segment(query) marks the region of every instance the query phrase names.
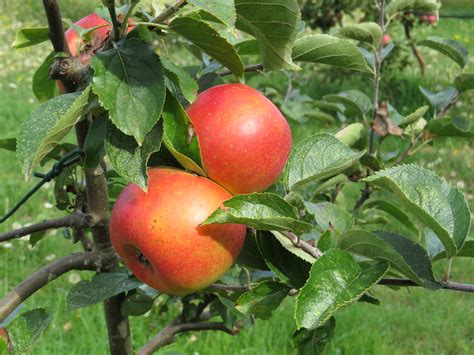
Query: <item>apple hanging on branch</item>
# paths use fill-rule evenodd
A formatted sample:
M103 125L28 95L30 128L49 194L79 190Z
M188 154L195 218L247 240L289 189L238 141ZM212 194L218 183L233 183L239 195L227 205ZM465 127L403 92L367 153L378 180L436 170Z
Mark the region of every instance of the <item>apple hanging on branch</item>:
M88 66L90 63L92 58L97 51L102 49L111 36L112 27L111 23L106 20L95 13L92 13L82 18L72 25L65 33L65 37L73 60L72 61L73 65L82 66ZM134 20L128 19L127 32L130 32L134 27ZM60 89L61 93L65 93L66 89L61 81L58 81L58 85ZM63 70L73 72L77 70L77 68L66 68ZM78 60L77 63L74 59Z
M266 189L275 182L283 170L290 154L291 146L291 132L287 121L275 105L261 93L252 87L241 84L225 84L210 88L200 94L196 100L187 110L200 144L201 152L204 168L208 176L234 194L248 193L262 191Z
M175 169L167 168L152 168L148 170L149 182L148 192L143 191L135 184L128 185L119 196L113 209L110 221L110 237L115 249L125 263L138 279L162 292L174 295L186 295L205 288L220 278L231 266L237 257L243 244L246 232L246 226L230 224L199 226L205 219L226 200L230 198L231 194L209 179Z

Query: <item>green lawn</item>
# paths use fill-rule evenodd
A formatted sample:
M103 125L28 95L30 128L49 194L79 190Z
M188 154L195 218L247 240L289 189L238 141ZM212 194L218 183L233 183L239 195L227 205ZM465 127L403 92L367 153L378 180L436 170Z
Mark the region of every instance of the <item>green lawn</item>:
M474 352L474 299L473 295L443 291L431 292L415 289L395 291L379 286L373 292L383 303L379 306L359 303L338 313L335 339L329 348L331 354L469 354ZM20 20L31 25L42 25L40 1L35 0L20 2L28 5L25 10L16 2L0 4L0 115L1 122L0 138L13 137L21 123L36 105L30 89L32 68L39 64L49 50L49 44L16 51L10 49L14 31L21 26ZM67 311L65 303L67 293L71 286L82 278L88 278L93 274L73 272L52 283L25 302L24 310L43 307L52 311L54 318L34 354L107 354L107 344L101 305L71 312ZM162 353L212 354L293 354L289 338L294 329L293 312L293 300L287 300L269 322L257 321L254 327L242 330L236 338L220 333L199 333L180 337L176 343L166 348ZM11 243L0 243L0 297L40 266L55 258L80 249L62 236L60 231L51 233L35 247L30 247L27 240L18 240ZM441 175L464 191L469 201L470 207L474 209L474 142L445 140L425 149L416 161ZM0 150L1 181L0 186L0 214L4 213L30 189L35 181L25 182L14 154ZM7 222L0 226L0 233L61 214L54 209L53 185L48 185L38 193ZM384 84L383 96L405 104L405 113L425 103L418 91L417 67L410 68L391 76L393 82ZM168 321L172 315L160 315L156 307L144 317L131 318L134 348L141 346ZM434 90L456 74L457 68L445 59L424 49L430 72L422 81L423 85ZM474 55L474 21L445 20L433 31L438 35L454 38L464 43ZM316 83L307 86L308 93L317 98L328 92L339 92L349 87L361 89L356 80L347 80L322 88ZM466 282L474 282L474 260L458 259L453 266L453 279ZM60 3L73 5L63 16L76 17L87 12L93 2L69 0ZM460 114L470 115L474 100L472 95L457 110ZM440 262L436 269L440 272L445 266ZM395 29L394 35L401 34L400 29ZM474 68L473 61L468 68Z

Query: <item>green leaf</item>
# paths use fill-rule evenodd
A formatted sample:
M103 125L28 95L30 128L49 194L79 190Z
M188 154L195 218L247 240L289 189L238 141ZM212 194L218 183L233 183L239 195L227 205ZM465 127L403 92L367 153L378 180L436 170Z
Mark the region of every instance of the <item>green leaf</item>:
M293 254L301 259L306 261L311 264L315 261L314 257L293 244L289 239L282 234L278 232L274 231L272 231L273 236L277 239L284 248Z
M104 144L106 132L107 115L101 115L93 120L85 140L83 148L85 152L84 168L89 169L95 168L99 165L101 158L105 155Z
M456 256L457 257L474 257L474 240L467 240L463 245ZM432 257L432 262L447 258L446 253L445 251L442 251Z
M330 94L323 97L325 101L341 104L345 106L346 110L344 111L344 115L349 116L354 115L362 119L366 119L367 114L373 107L372 103L369 97L363 93L357 90L349 90L336 94Z
M192 4L210 14L218 19L224 24L229 27L233 27L235 25L236 17L236 12L233 0L211 0L213 1L205 0L188 0L189 3Z
M246 40L239 42L235 45L235 47L239 55L260 55L260 51L259 42L255 39L249 39L251 40Z
M375 260L383 260L387 262L417 284L428 288L435 289L439 287L434 278L430 259L427 253L421 246L406 238L394 233L388 232L378 232L372 233L361 230L354 230L346 234L339 239L339 247L349 252Z
M200 148L198 138L194 131L188 115L176 98L168 92L163 112L163 122L164 128L163 143L170 152L182 166L189 170L194 171L203 176L207 176L202 167L202 162L200 154Z
M238 299L236 303L236 309L244 314L253 315L257 318L266 319L271 319L272 311L276 310L288 294L290 288L286 285L275 281L267 280L260 283L249 291L242 294Z
M296 302L295 317L298 329L303 327L309 329L315 329L322 325L340 308L347 306L356 301L374 284L376 284L384 275L387 271L389 266L386 262L377 263L365 269L361 268L351 255L344 251L335 249L332 249L328 251L314 263L311 269L310 276L305 285L300 291L297 297Z
M236 262L241 265L247 266L255 269L264 270L269 270L258 248L255 233L247 233L243 246Z
M140 294L135 293L126 296L121 305L121 312L122 316L126 317L131 316L139 316L144 314L151 309L153 305L153 299L143 298Z
M349 41L334 36L323 34L305 36L297 40L293 50L292 57L294 61L300 61L326 64L367 73L373 74L373 70L368 66L366 61L356 45Z
M298 234L306 232L311 229L311 225L305 222L299 220L293 207L278 195L270 193L254 193L250 194L238 195L224 202L224 207L216 210L201 225L232 223L245 224L259 230L273 230L280 231L291 230Z
M39 341L41 336L47 328L51 320L51 315L45 310L41 308L37 308L22 314L11 323L8 328L9 337L13 348L14 354L30 354Z
M64 143L58 145L46 155L46 157L39 163L43 166L49 159L58 160L62 157L60 155L65 152L69 152L76 148L77 146L73 144L69 143ZM17 138L4 138L0 140L0 149L4 149L12 152L16 152L17 148Z
M163 68L159 58L154 52L152 47L141 39L133 38L119 42L117 46L109 50L97 53L93 58L91 64L94 70L93 90L98 96L101 104L109 113L109 117L118 129L127 135L133 136L140 146L147 135L159 120L165 99L165 89Z
M293 150L290 156L285 173L285 181L287 186L293 190L308 182L320 180L336 175L350 167L361 158L364 152L354 152L346 145L330 134L324 133L320 133L309 137L298 144Z
M438 9L438 5L436 0L393 0L386 6L386 13L389 20L393 18L396 15L401 12L416 10L420 12L436 12Z
M430 228L425 228L425 232L424 234L427 252L430 258L432 258L438 254L444 251L445 253L445 249L439 238L437 236Z
M431 120L426 127L429 132L438 137L459 137L474 138L474 130L471 124L470 119L456 116L455 117L445 116L444 117Z
M461 73L455 80L455 86L461 93L470 90L474 89L474 73Z
M367 293L366 293L357 301L360 302L364 302L378 306L380 305L380 300L372 296L371 294Z
M108 273L98 273L92 277L91 281L81 281L72 287L67 296L67 305L69 310L72 310L87 307L94 304L99 303L111 297L124 292L127 292L140 286L141 282L130 276L123 270L118 270Z
M217 294L217 301L211 303L210 307L213 314L218 314L221 318L224 324L228 327L232 328L236 321L239 321L245 324L249 324L251 321L249 316L243 314L237 310L234 306L235 299L231 299L222 295Z
M16 31L15 39L11 46L16 49L21 48L27 47L41 43L50 39L48 33L50 28L46 27L40 27L38 28L26 28L20 29L17 33Z
M4 149L12 152L16 152L17 140L16 138L4 138L0 139L0 149Z
M330 249L337 244L337 240L333 237L333 232L328 230L322 234L321 235L317 241L317 247L323 252L325 252Z
M41 232L36 232L31 234L29 239L28 241L31 246L32 247L33 247L41 241L46 235L46 231L39 231Z
M235 4L237 12L237 28L254 36L258 41L264 67L268 70L274 70L287 69L296 70L300 68L292 62L291 54L298 30L298 25L300 21L300 11L296 0L263 0L257 1L239 0L235 0Z
M417 121L425 115L429 108L430 107L425 105L417 109L417 110L403 118L403 121L398 124L400 126L405 126L409 124L413 123Z
M146 191L147 189L147 163L152 153L159 151L163 137L163 128L161 122L157 123L145 137L142 146L139 146L133 137L125 135L121 131L117 129L111 121L107 121L105 143L105 150L112 166L117 173L125 179L136 184Z
M436 36L430 36L425 39L418 42L417 44L420 46L425 46L432 49L437 51L453 60L463 69L467 63L468 59L468 52L466 48L461 44L457 41Z
M296 331L295 332L292 337L292 341L293 347L297 349L298 355L309 355L324 354L324 350L326 346L331 340L333 337L336 324L335 318L331 317L325 324L313 330L302 328Z
M37 165L60 141L80 119L83 114L89 99L90 89L90 85L81 93L74 93L58 96L40 105L34 110L20 128L17 145L17 155L22 167L23 172L28 178Z
M366 22L362 23L356 24L346 26L337 31L336 36L342 37L355 40L361 42L367 43L375 47L379 46L383 36L383 32L381 28L377 23L373 22Z
M307 211L314 216L316 222L324 231L331 230L336 230L340 232L346 232L352 229L355 222L353 216L346 211L332 203L324 202L316 204L308 201L303 201Z
M453 187L445 181L430 171L412 164L407 164L380 171L364 180L368 182L389 189L416 215L430 228L434 231L445 247L449 256L455 256L458 249L463 243L468 233L470 225L470 212L466 201L461 191Z
M311 264L289 251L276 239L272 233L261 231L257 233L257 244L261 254L264 258L267 265L283 282L299 289L304 285L309 275Z
M54 181L54 195L56 202L56 207L60 210L66 210L73 205L71 202L70 196L68 192L68 185L74 186L75 181L73 180L70 168L65 168Z
M154 299L159 295L159 292L146 285L142 285L134 290L129 292L122 302L121 307L121 313L123 317L132 316L139 316L144 314L152 308Z
M435 108L436 112L442 111L444 109L452 102L455 100L459 93L457 89L452 87L447 88L437 93L434 93L427 89L420 86L419 88L421 92L427 99L430 103L433 108Z
M170 22L170 30L171 30L181 35L194 44L211 57L229 69L238 77L242 77L244 70L244 66L234 47L212 27L207 23L191 17L179 17Z
M179 88L182 94L186 100L190 103L194 102L198 93L198 85L196 81L184 70L175 64L167 58L160 58L164 68L165 77L172 81L175 86Z
M379 200L371 199L364 204L364 208L376 208L380 210L385 212L394 217L404 226L415 233L417 236L419 233L418 229L411 219L408 214L407 214L401 209L397 206L391 203L384 200Z
M350 147L360 146L364 146L367 142L368 134L368 130L366 126L360 123L353 123L348 125L344 128L335 133L335 137L343 143Z
M51 52L44 60L36 70L33 75L32 84L32 89L35 96L39 102L43 102L49 100L55 96L59 93L59 89L57 81L50 79L49 74L50 68L54 62L55 52Z

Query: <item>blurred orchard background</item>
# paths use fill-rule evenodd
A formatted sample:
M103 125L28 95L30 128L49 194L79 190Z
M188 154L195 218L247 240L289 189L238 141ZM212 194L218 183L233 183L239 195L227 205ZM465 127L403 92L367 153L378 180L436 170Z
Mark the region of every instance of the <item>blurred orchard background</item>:
M471 294L438 291L427 295L427 291L414 288L401 292L394 292L388 288L376 287L373 292L381 301L380 307L361 302L338 313L336 335L328 350L332 354L472 354L474 350L474 303ZM51 50L50 43L18 50L10 48L15 34L20 27L46 26L41 0L10 1L0 0L0 138L15 137L19 126L37 104L31 89L33 71ZM316 131L336 131L335 118L327 115L315 115L311 102L326 95L352 89L363 91L370 96L371 86L368 80L357 74L331 71L320 64L291 77L282 72L269 74L246 83L258 87L277 104L284 105L282 109L293 127L296 140ZM26 302L25 310L37 307L50 308L55 318L33 354L88 354L92 348L96 354L106 354L107 343L99 344L97 339L106 339L101 305L95 305L96 310L86 309L69 312L66 308L66 295L71 286L90 275L72 272L46 287ZM459 70L452 61L424 47L420 47L419 51L426 61L426 74L422 76L417 62L406 38L403 25L399 23L391 27L390 40L398 47L383 69L381 96L405 113L411 112L427 102L419 90L420 85L434 92L449 84ZM244 328L238 337L213 332L181 337L176 343L164 349L163 354L289 354L293 352L291 344L293 300L289 300L280 307L269 322L257 322L253 328ZM28 238L0 244L0 297L40 265L62 254L79 248L64 239L70 236L60 231L51 231L49 236L38 243ZM418 163L444 177L464 192L472 210L474 210L474 142L468 139L437 140L414 158ZM433 35L455 39L468 48L472 56L474 52L474 0L444 0L440 19L436 24L421 23L417 16L410 34L414 40ZM32 187L33 181L25 182L14 153L0 150L0 215L4 214ZM53 186L48 184L10 219L0 226L0 233L38 220L59 216L52 208L55 202ZM158 304L145 317L131 318L134 341L141 344L168 322L173 314L162 314ZM88 0L60 0L63 16L75 21L93 11L100 2ZM453 278L474 283L474 260L458 258L453 266ZM359 8L337 18L335 27L326 29L329 33L342 25L360 21L365 15ZM454 109L459 115L473 119L474 92ZM192 64L192 58L176 54L180 63ZM160 7L164 1L143 0L143 3ZM474 72L474 60L470 61L466 72Z

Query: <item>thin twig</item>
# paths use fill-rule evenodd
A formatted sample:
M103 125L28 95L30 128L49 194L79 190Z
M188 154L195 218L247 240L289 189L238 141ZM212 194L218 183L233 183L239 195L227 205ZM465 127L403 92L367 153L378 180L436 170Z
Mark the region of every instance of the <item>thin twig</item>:
M135 22L135 24L136 26L141 25L152 27L154 28L158 28L164 30L169 30L169 26L163 24L150 22Z
M60 218L50 220L46 220L40 223L35 224L21 228L11 231L5 233L0 235L0 242L7 241L13 239L20 238L24 236L32 234L32 233L44 231L50 229L58 229L64 227L72 227L79 228L92 227L98 223L97 219L91 214L79 213L73 213L73 214Z
M121 36L123 36L128 26L128 22L130 17L131 17L136 6L139 4L140 0L132 0L129 5L128 9L124 17L123 18L121 27L120 32L121 32Z
M375 54L375 64L373 98L373 109L371 125L371 129L369 143L369 147L368 154L371 155L373 154L373 150L374 130L373 125L377 117L379 109L379 92L381 76L382 53L383 47L383 42L382 40ZM379 24L382 29L383 33L385 33L385 0L380 0L379 19Z
M442 289L452 290L471 293L474 292L474 285L470 284L466 284L448 281L444 282L440 282L440 283ZM394 286L419 287L422 287L410 280L404 279L395 279L389 278L391 279L383 279L378 282L379 285Z
M243 292L248 291L252 288L246 285L236 285L216 284L212 284L205 289L205 291L210 292L228 291L229 292Z
M372 192L372 189L368 183L366 183L364 189L361 194L361 195L356 202L353 209L353 212L355 212L362 206L365 201L369 199Z
M205 297L202 302L197 305L196 314L195 320L198 321L202 316L204 311L213 301L217 299L217 296L212 294L207 294L209 295L205 295Z
M117 18L115 6L115 0L108 0L107 5L110 17L111 17L113 40L117 42L120 38L121 33L120 30L120 24Z
M175 13L180 8L186 4L186 0L178 0L174 5L170 6L164 11L153 19L151 22L156 23L161 23L163 22Z
M0 302L0 322L6 319L10 313L14 311L17 307L29 297L48 283L65 273L72 270L95 270L100 268L99 257L97 253L86 252L82 253L75 253L59 259L45 266L36 272L7 294Z
M323 254L318 248L314 247L302 240L297 236L293 233L288 231L285 231L281 233L290 240L296 247L301 248L301 249L315 258L320 258Z
M414 147L415 147L422 135L422 133L418 135L413 139L412 139L406 149L400 155L396 160L393 165L397 165L407 158L412 155L412 151Z
M453 99L453 100L450 101L449 104L444 107L441 111L437 113L436 117L438 118L442 118L458 101L460 97L460 93L458 92Z
M412 40L411 33L410 33L412 26L411 22L405 19L403 22L404 30L406 39L408 40L413 53L418 62L422 76L423 75L425 74L425 68L426 66L424 58L420 52L419 51L416 45Z
M189 331L199 331L210 330L221 331L234 336L237 332L225 326L225 324L221 322L205 322L185 323L181 323L179 316L163 329L138 352L138 355L148 355L153 353L160 348L173 342L177 334Z
M368 154L373 156L374 150L374 143L375 135L374 124L378 114L379 114L379 92L381 76L381 70L382 58L381 58L383 47L383 42L382 40L375 53L374 73L373 102L373 109L370 132L368 148ZM361 195L354 205L353 212L357 211L370 196L372 192L372 190L366 181L364 189L361 194ZM379 24L384 34L386 30L385 21L385 0L381 0L379 6ZM367 177L370 174L369 169L367 169Z
M256 65L252 65L244 67L244 72L260 72L264 70L264 68L263 64L254 64ZM220 76L226 76L234 73L228 69L225 70L217 74Z

